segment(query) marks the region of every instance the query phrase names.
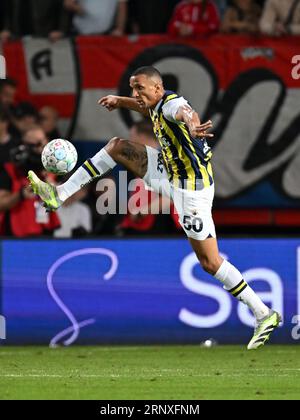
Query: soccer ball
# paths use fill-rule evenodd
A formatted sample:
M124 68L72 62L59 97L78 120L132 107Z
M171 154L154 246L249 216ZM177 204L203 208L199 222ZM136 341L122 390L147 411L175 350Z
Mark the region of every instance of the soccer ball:
M55 139L46 145L42 153L42 162L45 169L49 172L59 175L64 175L72 171L75 167L78 159L78 155L76 150L73 144L66 140L60 139Z

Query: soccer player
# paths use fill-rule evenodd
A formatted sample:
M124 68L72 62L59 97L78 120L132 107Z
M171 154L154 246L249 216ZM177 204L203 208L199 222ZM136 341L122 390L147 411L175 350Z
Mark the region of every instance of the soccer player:
M161 74L154 67L143 67L134 72L130 80L132 97L107 96L99 100L99 104L109 111L124 108L138 112L151 118L156 136L161 146L161 152L150 147L118 138L112 138L104 149L82 165L66 183L57 187L43 182L30 170L29 178L34 192L39 195L48 209L56 210L71 196L94 179L104 176L119 163L136 176L144 179L147 184L159 193L157 180L169 184L169 192L165 187L163 191L166 195L170 195L179 214L180 222L203 269L221 282L226 290L249 307L257 321L254 335L248 346L249 350L258 349L268 341L272 332L280 325L281 317L278 313L268 308L246 282L237 268L220 256L217 243L215 227L212 217L212 207L214 196L214 185L211 161L212 152L206 141L214 136L206 131L213 127L211 121L201 124L198 114L185 99L170 91L165 90Z

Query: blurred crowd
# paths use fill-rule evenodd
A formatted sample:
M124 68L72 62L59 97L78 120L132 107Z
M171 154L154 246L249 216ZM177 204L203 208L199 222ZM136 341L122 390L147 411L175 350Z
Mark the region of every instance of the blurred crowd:
M146 0L0 0L0 39L4 42L15 38L27 36L47 37L54 42L66 36L81 35L108 34L114 36L121 36L125 34L147 34L151 33L168 34L175 37L183 37L203 35L207 35L218 32L229 33L238 33L265 34L271 36L281 36L287 34L300 35L300 0Z

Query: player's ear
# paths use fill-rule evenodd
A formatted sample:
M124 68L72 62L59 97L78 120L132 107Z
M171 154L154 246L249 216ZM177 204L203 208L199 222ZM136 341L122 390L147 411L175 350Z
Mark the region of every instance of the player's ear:
M160 90L161 87L159 83L156 83L155 86L155 92L158 93L159 93L161 89Z

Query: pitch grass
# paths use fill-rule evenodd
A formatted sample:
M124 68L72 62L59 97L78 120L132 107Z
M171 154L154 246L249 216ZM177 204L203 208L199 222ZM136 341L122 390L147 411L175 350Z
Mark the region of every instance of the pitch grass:
M210 349L204 349L197 346L114 347L79 347L52 349L36 347L24 347L18 348L0 347L0 399L82 399L105 400L131 399L135 400L148 399L178 400L183 399L195 400L218 399L246 399L250 400L257 399L300 399L300 346L269 346L258 352L247 352L244 347L235 346L217 347Z

